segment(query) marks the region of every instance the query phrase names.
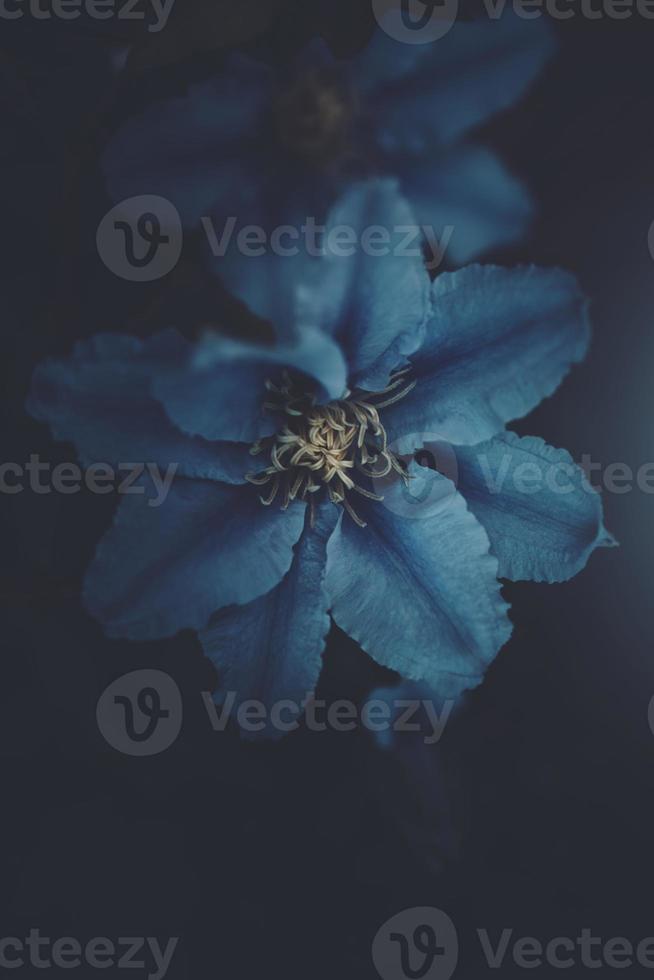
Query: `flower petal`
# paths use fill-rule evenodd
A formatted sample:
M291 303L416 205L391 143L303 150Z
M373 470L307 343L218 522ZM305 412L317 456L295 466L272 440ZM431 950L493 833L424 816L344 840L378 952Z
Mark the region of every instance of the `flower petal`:
M396 41L379 31L354 72L359 84L367 85L372 110L378 120L377 137L386 151L424 152L435 145L451 143L498 112L516 103L541 70L555 49L553 33L545 19L525 20L507 8L499 19L482 19L472 22L457 21L446 35L431 44L411 45Z
M191 438L175 427L151 392L153 377L188 355L188 344L178 333L170 331L145 341L123 335L100 335L76 345L71 356L66 360L47 359L35 370L27 408L34 417L49 424L56 439L73 442L83 463L153 463L164 469L175 463L179 475L244 484L244 475L252 468L248 445L210 443L201 438Z
M590 336L587 303L574 277L563 271L523 267L509 270L490 266L471 266L453 274L443 273L433 285L434 310L423 346L412 359L413 375L418 384L410 396L384 412L384 424L394 439L417 432L433 432L453 444L477 444L502 431L507 422L524 416L556 389L572 365L584 359Z
M306 306L308 322L317 322L341 343L348 362L351 385L379 391L387 385L389 373L419 347L429 309L430 282L424 263L421 233L407 201L398 193L396 181L376 180L357 185L344 195L331 213L328 221L325 256L314 271L317 277L314 288L310 293L312 307ZM354 234L357 244L348 247L338 244L337 229L346 229ZM376 231L388 237L385 243L367 237Z
M615 543L604 527L601 497L590 486L582 469L574 464L568 452L550 447L537 437L520 437L508 431L485 444L457 449L459 477L458 487L470 509L487 531L493 552L499 560L499 576L506 579L560 582L570 579L584 568L596 547Z
M272 324L279 342L292 341L307 323L303 318L303 292L321 253L324 216L328 214L334 193L324 176L301 167L297 161L280 157L272 161L265 176L250 181L251 191L248 201L233 205L225 222L213 214L203 223L211 245L206 260L208 271L257 316Z
M421 225L429 230L429 268L435 270L439 268L445 249L449 260L460 267L489 249L511 244L523 235L533 211L529 196L522 184L510 175L494 155L481 147L458 147L442 154L436 163L425 164L424 160L413 161L399 156L394 163L394 168L401 178L401 186Z
M306 506L297 502L284 512L277 508L266 508L260 503L254 488L233 487L206 481L176 479L164 504L154 508L144 494L125 497L117 513L114 524L101 541L85 582L85 601L90 612L104 624L110 636L138 640L150 640L168 636L186 628L201 630L217 610L229 605L247 603L275 587L290 568L294 546L302 531Z
M265 347L228 340L216 335L208 335L195 352L193 366L183 365L180 370L161 374L154 380L153 389L173 422L186 433L207 439L251 443L264 436L272 434L277 428L274 417L262 407L267 399L266 381L279 382L284 369L291 368L318 384L318 393L325 400L338 399L345 391L347 379L345 361L338 345L319 330L305 330L295 345Z
M331 503L319 510L319 518L314 529L306 526L298 544L290 571L276 588L248 605L225 610L215 616L199 636L204 652L219 670L221 684L214 698L223 704L229 692L235 692L237 706L248 700L260 701L269 711L278 703L288 699L298 706L314 692L322 667L322 653L329 628L328 599L324 586L327 542L336 524L338 513ZM278 737L284 733L269 715L263 733L270 737Z
M103 167L112 198L117 201L140 195L160 195L172 202L187 225L197 225L201 217L217 212L228 213L240 199L247 199L252 182L261 179L256 166L257 155L251 136L270 98L270 69L244 57L233 57L220 74L203 83L190 87L186 96L162 101L150 106L140 115L128 119L111 140L104 153Z
M332 614L337 624L381 664L410 679L428 681L442 697L455 696L480 682L485 669L510 636L511 628L497 578L497 559L490 555L488 537L451 483L438 473L412 465L411 474L429 489L430 503L428 509L417 508L418 517L410 517L403 499L404 485L396 482L387 493L384 503L358 506L369 525L362 530L345 516L328 544L327 588L332 599Z

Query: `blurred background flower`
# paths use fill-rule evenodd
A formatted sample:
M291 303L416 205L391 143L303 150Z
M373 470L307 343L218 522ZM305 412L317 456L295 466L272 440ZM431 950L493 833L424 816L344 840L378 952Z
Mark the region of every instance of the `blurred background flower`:
M353 179L372 174L397 176L419 222L439 240L447 227L453 228L449 256L458 265L493 247L513 242L524 233L532 211L528 193L489 150L466 141L467 134L520 99L555 49L553 37L545 21L524 20L507 11L500 19L458 23L437 45L408 45L392 39L380 27L362 53L350 59L336 59L324 42L313 42L289 64L269 65L241 54L228 57L221 71L206 81L191 85L183 96L151 100L148 109L120 123L104 154L104 168L111 197L116 201L144 194L158 194L174 203L188 227L198 227L203 216L222 221L235 214L244 225L253 223L270 229L293 222L299 228L310 214L321 222L337 194Z

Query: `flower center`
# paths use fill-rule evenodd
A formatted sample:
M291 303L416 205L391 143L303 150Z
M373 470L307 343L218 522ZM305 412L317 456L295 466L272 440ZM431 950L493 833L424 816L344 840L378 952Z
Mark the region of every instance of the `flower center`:
M313 162L330 163L346 151L351 124L354 116L354 98L343 82L335 73L317 69L304 74L278 96L273 110L274 122L278 138L284 147L304 159Z
M379 412L405 397L416 385L407 379L408 368L394 373L389 387L379 392L354 391L339 401L320 406L286 371L279 385L266 381L269 398L263 408L286 416L286 423L276 435L259 441L249 450L252 456L267 455L269 464L261 472L246 474L247 481L258 486L268 486L268 492L259 499L267 507L280 498L282 509L286 509L294 499L310 502L312 525L315 518L315 495L323 491L333 503L342 506L360 527L366 526L352 505L352 493L377 501L384 498L359 484L359 474L365 482L386 477L394 470L406 481L407 475L398 457L389 449L387 436Z

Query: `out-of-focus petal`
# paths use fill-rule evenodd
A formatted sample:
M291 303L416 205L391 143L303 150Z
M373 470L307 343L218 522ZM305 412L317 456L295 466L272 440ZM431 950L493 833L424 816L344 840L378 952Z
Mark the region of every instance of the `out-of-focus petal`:
M112 198L117 201L140 195L160 195L174 204L188 225L197 225L201 217L236 206L239 200L246 201L256 180L260 178L254 136L270 96L271 72L264 66L244 57L233 57L219 74L207 81L190 87L187 96L158 102L139 115L129 118L114 135L104 152L103 167Z
M439 270L445 251L449 262L460 266L475 259L488 250L513 243L523 235L532 216L533 208L528 193L522 184L509 174L497 158L487 150L477 147L458 147L442 154L436 166L429 160L414 161L399 156L392 166L401 179L401 185L421 225L427 229L428 247L428 267L435 271Z
M555 49L554 35L545 18L530 20L520 17L507 7L498 19L483 18L472 22L457 21L444 36L430 44L404 44L379 31L354 71L357 82L367 87L370 109L377 121L377 137L382 147L389 151L401 149L415 153L425 152L429 147L451 143L469 130L516 103L537 76Z

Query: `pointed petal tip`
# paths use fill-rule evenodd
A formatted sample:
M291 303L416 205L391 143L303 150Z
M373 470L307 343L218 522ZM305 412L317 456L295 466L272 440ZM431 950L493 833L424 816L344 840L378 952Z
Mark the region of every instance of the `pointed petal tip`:
M597 547L614 549L622 546L620 541L609 531L604 526L601 530L598 538Z

